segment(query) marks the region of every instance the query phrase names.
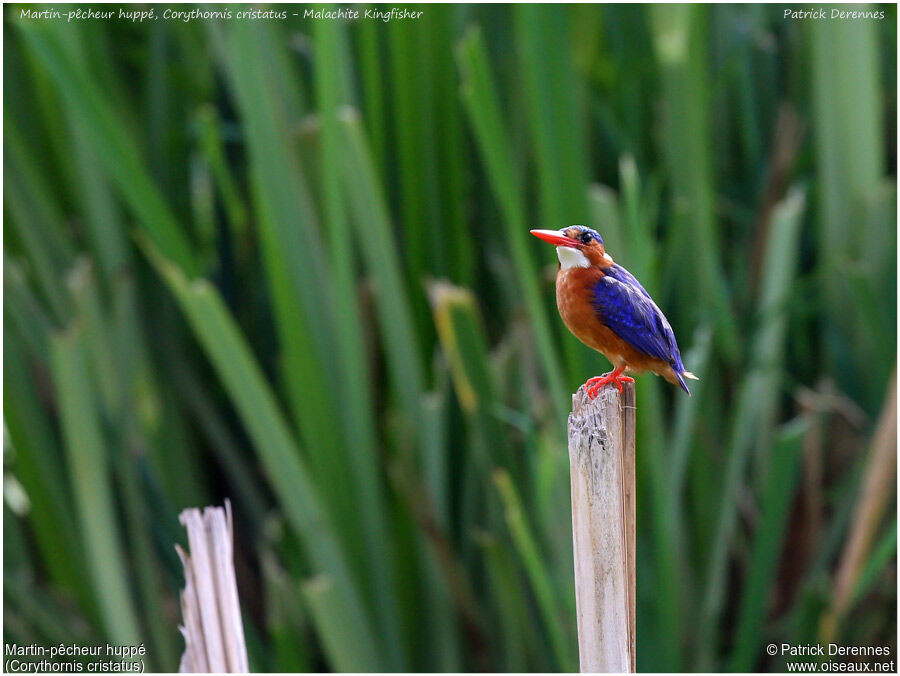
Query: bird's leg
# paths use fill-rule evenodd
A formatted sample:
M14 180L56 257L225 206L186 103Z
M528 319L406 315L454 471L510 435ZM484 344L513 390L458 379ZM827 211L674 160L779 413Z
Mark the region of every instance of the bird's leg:
M624 375L625 366L621 366L615 368L612 372L596 377L590 378L584 385L586 392L591 399L595 399L601 388L608 384L614 384L621 394L622 390L622 382L634 382L633 378Z

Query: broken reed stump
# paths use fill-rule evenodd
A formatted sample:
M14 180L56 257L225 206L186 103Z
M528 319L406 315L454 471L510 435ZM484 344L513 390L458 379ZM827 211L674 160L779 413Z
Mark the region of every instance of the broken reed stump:
M623 394L613 386L603 387L595 400L591 400L581 387L573 396L573 408L568 420L568 438L570 466L576 603L580 672L635 672L635 391L633 383L623 383Z
M181 604L183 625L179 627L185 639L185 649L179 668L181 673L247 673L249 668L233 562L233 523L230 501L226 500L224 508L219 507L193 508L182 511L178 519L187 530L190 554L176 544L176 549L184 567L185 587L181 594Z

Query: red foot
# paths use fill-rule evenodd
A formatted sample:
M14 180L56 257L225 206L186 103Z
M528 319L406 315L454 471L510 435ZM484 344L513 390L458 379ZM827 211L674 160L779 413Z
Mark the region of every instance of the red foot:
M595 398L602 387L608 384L612 384L616 386L619 392L622 393L622 382L634 382L633 378L623 375L624 371L624 367L618 367L611 372L602 376L590 378L584 385L586 392L591 399Z

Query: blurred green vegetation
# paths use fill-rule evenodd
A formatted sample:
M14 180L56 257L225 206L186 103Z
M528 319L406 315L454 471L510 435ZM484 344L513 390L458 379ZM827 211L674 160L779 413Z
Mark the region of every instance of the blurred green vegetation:
M654 376L638 378L638 668L645 671L782 669L763 646L833 638L848 645L896 645L896 540L895 493L863 491L865 476L894 469L878 463L878 443L896 443L894 384L896 345L896 6L884 6L884 20L789 21L780 6L422 6L420 19L336 21L289 16L285 21L81 21L21 19L21 5L4 7L4 421L4 621L6 642L145 642L152 669L178 667L179 509L232 499L236 522L236 562L253 670L577 670L565 423L570 391L609 365L566 333L553 305L555 256L527 231L584 222L601 231L613 256L639 277L673 322L688 368L701 376L691 399ZM863 542L858 558L845 554L854 537Z

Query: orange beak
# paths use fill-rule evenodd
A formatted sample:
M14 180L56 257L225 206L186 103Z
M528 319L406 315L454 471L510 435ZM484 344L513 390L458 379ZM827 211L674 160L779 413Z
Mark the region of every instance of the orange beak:
M561 235L559 231L534 229L529 232L540 239L556 246L560 246L574 248L580 248L582 243L577 240Z

